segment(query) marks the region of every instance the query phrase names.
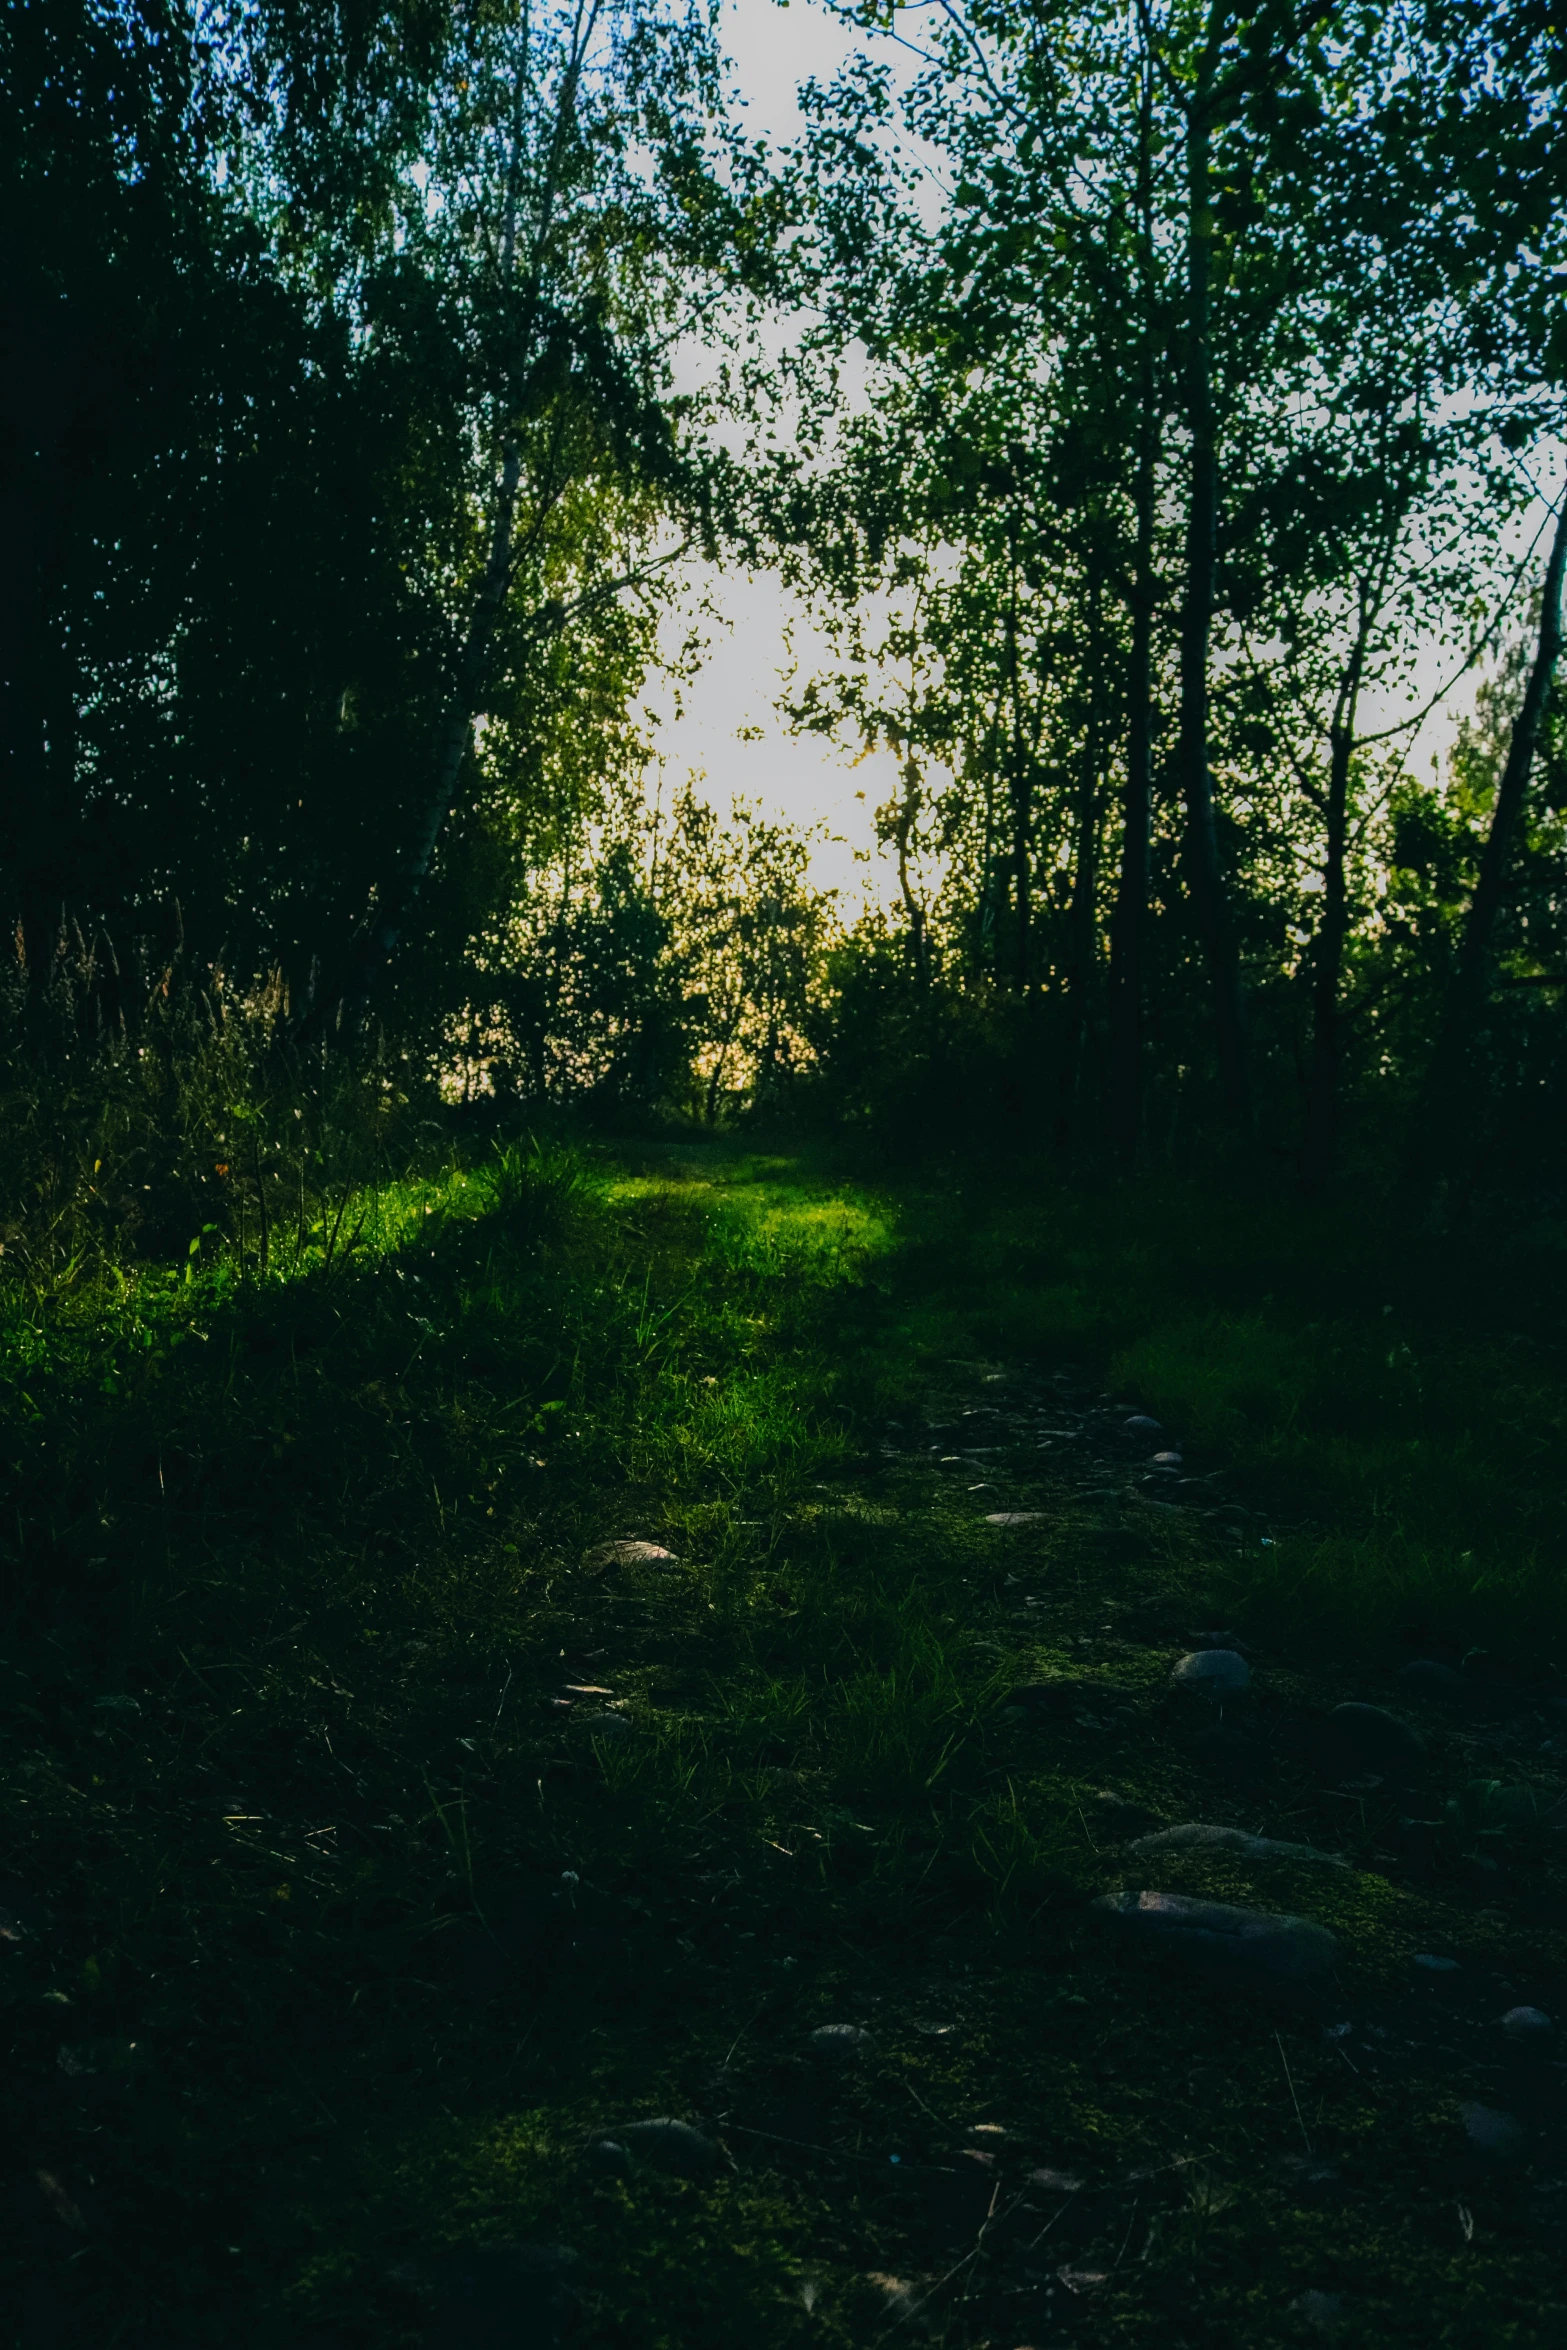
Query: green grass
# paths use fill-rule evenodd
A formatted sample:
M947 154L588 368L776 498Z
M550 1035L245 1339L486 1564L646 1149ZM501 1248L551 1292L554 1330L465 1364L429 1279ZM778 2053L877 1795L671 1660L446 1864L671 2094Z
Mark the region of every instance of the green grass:
M1010 1359L1077 1360L1090 1375L1169 1422L1196 1461L1221 1463L1243 1495L1276 1518L1272 1545L1249 1550L1235 1590L1257 1623L1377 1649L1489 1646L1513 1659L1567 1656L1567 1542L1559 1501L1567 1421L1567 1257L1550 1229L1423 1235L1376 1202L1312 1211L1275 1192L1213 1194L1176 1182L1121 1183L1086 1193L1031 1170L1022 1178L955 1169L950 1182L909 1193L903 1231L920 1257L906 1339L924 1360L978 1346Z
M1396 1806L1326 1793L1287 1754L1237 1795L1166 1683L1175 1625L1241 1613L1261 1646L1264 1726L1345 1695L1378 1696L1408 1615L1527 1659L1559 1619L1543 1567L1556 1387L1545 1339L1513 1346L1477 1284L1447 1318L1424 1311L1416 1259L1375 1288L1343 1232L1153 1189L1089 1200L1033 1179L857 1180L808 1159L652 1144L610 1157L530 1148L367 1194L348 1228L279 1235L268 1260L75 1271L6 1293L0 1371L8 1393L2 1806L12 2295L27 2343L404 2346L548 2340L457 2315L442 2260L510 2239L571 2247L580 2343L652 2350L888 2343L1176 2342L1255 2350L1316 2338L1290 2304L1303 2289L1343 2291L1348 2341L1543 2345L1561 2332L1544 2173L1470 2178L1454 2116L1459 2094L1502 2096L1411 2007L1411 1951L1454 1947L1482 2005L1502 1975L1546 2006L1567 1964L1555 1830L1462 1788L1495 1762L1483 1739L1428 1723L1453 1816L1426 1875L1388 1862ZM1417 2053L1369 2086L1305 2014L1255 2010L1120 1964L1093 1932L1086 1897L1126 1880L1118 1819L1216 1815L1353 1852L1352 1873L1177 1855L1168 1887L1308 1909L1345 1937L1345 2012L1390 2018ZM1098 1510L1009 1463L1040 1524L1003 1536L927 1457L922 1424L996 1392L997 1375L1073 1361L1221 1459L1277 1530L1274 1546L1174 1520L1107 1551ZM711 2176L621 2175L584 2159L594 2134L661 2112L699 2120L726 2149ZM1085 1717L1021 1725L998 1702L1019 1681L1075 1677ZM875 2046L836 2070L809 2052L819 2022L863 2023ZM680 1563L595 1569L584 1556L622 1535L663 1543ZM1341 2183L1308 2190L1284 2161L1308 2132ZM1519 1746L1502 1773L1558 1797L1560 1768ZM1086 2180L1064 2215L1027 2178L1041 2162ZM934 2290L918 2319L879 2277Z

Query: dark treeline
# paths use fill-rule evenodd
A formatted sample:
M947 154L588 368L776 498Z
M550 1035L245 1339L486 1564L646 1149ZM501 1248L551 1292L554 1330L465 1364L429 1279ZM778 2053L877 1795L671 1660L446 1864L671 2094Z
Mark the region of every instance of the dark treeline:
M1548 1169L1560 1152L1567 1015L1567 736L1556 680L1563 565L1563 53L1543 1L888 8L838 10L862 36L792 152L757 145L727 83L717 14L694 1L34 2L5 15L0 663L8 1220L79 1206L183 1239L278 1142L267 1104L323 1140L327 1099L566 1103L713 1120L781 1103L918 1131L981 1124L1134 1159L1221 1131L1252 1136L1318 1189L1352 1156L1413 1179ZM810 881L808 844L786 826L647 785L646 690L678 683L696 565L779 565L834 643L831 669L789 689L794 724L896 755L899 787L877 822L899 884L891 912L849 922ZM1457 694L1474 708L1436 766L1415 719Z

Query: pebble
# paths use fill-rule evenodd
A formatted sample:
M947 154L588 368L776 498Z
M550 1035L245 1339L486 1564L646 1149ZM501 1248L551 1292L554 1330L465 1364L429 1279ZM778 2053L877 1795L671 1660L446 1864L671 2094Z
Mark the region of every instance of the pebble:
M1417 1966L1431 1973L1448 1973L1460 1971L1459 1962L1449 1957L1428 1953L1416 1953L1412 1962Z
M1359 1769L1387 1772L1419 1770L1427 1760L1424 1740L1406 1723L1384 1708L1362 1702L1345 1702L1331 1710L1324 1729L1328 1743L1335 1756Z
M605 1740L613 1744L627 1742L633 1735L632 1724L621 1714L610 1712L597 1712L578 1716L580 1720L587 1723L594 1738Z
M1466 2133L1472 2145L1478 2150L1497 2159L1513 2159L1523 2152L1525 2140L1524 2131L1516 2119L1506 2112L1477 2103L1465 2103L1460 2109Z
M1142 1432L1160 1432L1162 1424L1148 1415L1140 1413L1129 1415L1124 1424L1127 1429Z
M984 1523L1001 1528L1012 1528L1030 1526L1045 1522L1045 1512L1004 1512L990 1513L985 1516Z
M822 2025L811 2032L808 2043L812 2051L820 2055L836 2058L858 2058L872 2051L875 2045L871 2034L860 2026L848 2023Z
M619 2129L618 2138L635 2158L661 2170L695 2176L711 2169L719 2156L716 2144L687 2122L667 2116L635 2122Z
M1341 2173L1336 2165L1318 2157L1287 2154L1276 2158L1270 2167L1297 2195L1318 2200L1341 2185Z
M1519 2006L1511 2009L1501 2019L1502 2028L1513 2038L1524 2041L1535 2041L1551 2035L1554 2030L1553 2019L1544 2012L1531 2006Z
M1286 1859L1348 1868L1349 1862L1342 1856L1327 1854L1305 1844L1274 1840L1221 1824L1182 1823L1139 1838L1129 1849L1138 1854L1171 1849L1230 1850L1250 1859Z
M1097 2291L1109 2282L1111 2272L1091 2270L1062 2264L1055 2272L1058 2279L1073 2294L1084 2294Z
M1315 1922L1298 1917L1155 1891L1126 1891L1101 1897L1092 1907L1124 1937L1182 1961L1235 1977L1287 1983L1305 1983L1334 1965L1340 1951L1336 1937Z
M679 1563L677 1556L658 1544L639 1539L625 1538L603 1543L584 1553L583 1565L589 1569L600 1570L613 1566L662 1565L672 1566Z
M1300 2294L1292 2305L1293 2310L1318 2332L1328 2333L1336 2331L1343 2318L1343 2296L1336 2293L1313 2289Z
M1183 1455L1175 1450L1163 1450L1150 1457L1152 1465L1163 1468L1180 1468L1183 1464Z
M1182 1658L1172 1670L1171 1681L1174 1686L1198 1694L1219 1697L1237 1694L1249 1688L1251 1680L1250 1669L1245 1659L1231 1649L1210 1649L1196 1651Z
M1462 1675L1455 1669L1434 1660L1420 1659L1405 1665L1397 1675L1401 1687L1413 1696L1440 1702L1460 1702L1467 1693L1467 1686Z

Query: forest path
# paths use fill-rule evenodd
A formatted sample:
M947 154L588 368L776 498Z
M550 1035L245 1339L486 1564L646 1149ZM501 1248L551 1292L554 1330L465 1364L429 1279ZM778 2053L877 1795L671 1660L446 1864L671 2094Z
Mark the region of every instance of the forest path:
M154 1374L39 1392L36 1449L18 1469L18 1525L51 1524L63 1604L22 1626L6 1737L12 2269L23 2343L622 2346L1185 2344L1256 2350L1309 2341L1543 2345L1563 2337L1564 2084L1555 2035L1500 2020L1520 2007L1566 2017L1557 1700L1544 1682L1404 1683L1333 1630L1305 1645L1246 1617L1270 1532L1209 1459L1048 1353L1000 1358L981 1198L932 1257L919 1203L786 1162L662 1149L596 1174L548 1153L413 1201L359 1268L228 1300ZM1094 1902L1130 1889L1303 1918L1334 1936L1193 1944L1234 1917L1166 1910L1149 1946ZM1250 1685L1216 1701L1171 1682L1183 1656L1220 1650ZM1184 1826L1242 1831L1246 1839L1141 1840ZM1385 1709L1323 1730L1341 1702Z

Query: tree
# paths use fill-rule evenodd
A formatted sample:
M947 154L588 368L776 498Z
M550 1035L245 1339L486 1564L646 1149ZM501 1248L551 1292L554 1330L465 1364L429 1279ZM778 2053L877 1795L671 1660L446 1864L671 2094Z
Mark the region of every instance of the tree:
M445 390L469 450L470 543L447 590L449 638L438 717L398 864L384 870L350 959L317 995L305 1026L318 1030L343 998L362 998L388 958L423 891L472 746L474 725L502 692L515 719L515 686L546 639L648 580L680 551L657 542L673 513L700 527L701 485L679 452L668 362L696 252L714 258L708 225L687 226L705 193L697 126L714 101L716 57L702 16L655 0L577 0L553 10L513 6L460 19L417 190L403 188L402 235L436 302L457 363Z

